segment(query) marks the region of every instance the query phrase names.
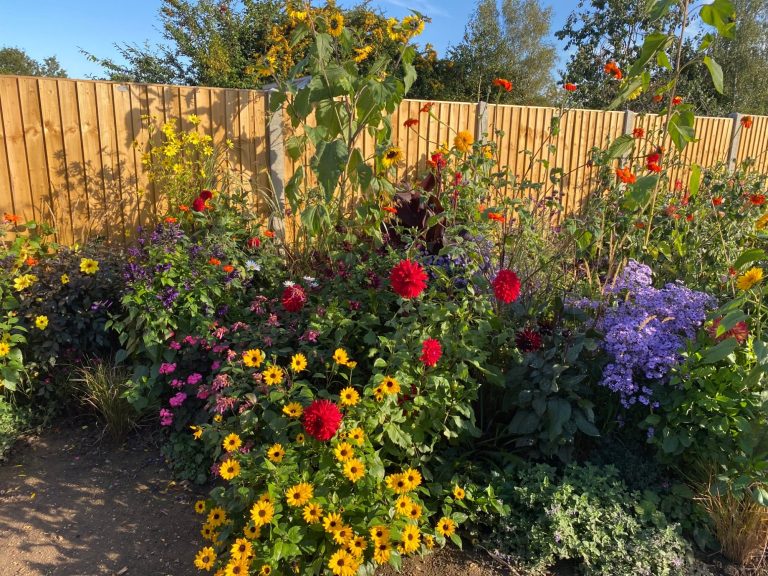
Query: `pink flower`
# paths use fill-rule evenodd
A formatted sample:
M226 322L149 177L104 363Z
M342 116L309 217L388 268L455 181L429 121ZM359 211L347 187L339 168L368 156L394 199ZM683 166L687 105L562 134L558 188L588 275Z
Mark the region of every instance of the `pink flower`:
M168 344L170 349L177 350L177 351L181 349L181 345L179 342L173 341Z
M159 369L159 374L164 375L172 374L176 369L176 364L174 363L162 363Z
M170 426L173 422L173 413L169 410L164 408L160 410L159 414L160 418L160 424L165 427Z
M201 400L205 400L210 396L211 392L208 388L202 387L198 390L196 397Z
M426 340L422 343L422 353L420 357L421 362L426 366L429 367L435 366L441 357L442 353L442 348L440 343L438 340L430 338Z
M217 361L212 362L211 366L211 370L213 371L217 371L219 370L221 366L221 362L217 360Z
M183 392L179 392L173 396L169 401L170 406L176 408L181 406L187 398L187 394Z
M184 382L182 380L178 379L174 379L170 382L170 386L174 388L181 388L184 386Z
M197 373L192 373L194 374L189 375L187 379L187 384L192 385L196 385L200 383L202 381L203 377L201 374Z

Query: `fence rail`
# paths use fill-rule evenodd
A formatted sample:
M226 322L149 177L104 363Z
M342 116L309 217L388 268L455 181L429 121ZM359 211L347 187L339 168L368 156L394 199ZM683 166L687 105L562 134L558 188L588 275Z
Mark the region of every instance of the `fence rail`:
M214 145L223 147L228 139L235 145L226 151L229 166L254 192L274 186L278 190L291 176L297 163L310 161L308 155L294 163L284 153L285 122L268 114L268 94L264 91L7 76L0 76L0 211L55 223L59 243L73 243L95 234L120 243L131 236L139 224L154 221L164 208L162 194L149 180L141 161L141 150L153 145L143 119L149 115L159 122L176 121L183 131L194 128L188 118L191 113L201 118L197 129L212 136ZM587 162L593 147L603 147L618 136L640 126L648 132L660 128L663 118L652 115L572 109L561 119L559 136L547 139L554 108L510 106L484 103L434 102L431 115L420 112L423 101L405 100L392 116L393 140L403 149L405 160L399 169L398 178L410 178L425 170L427 157L439 144L450 143L456 131L467 130L478 138L485 133L498 144L500 167L508 167L517 178L528 177L543 184L541 194L547 194L548 173L543 163L531 163L529 151L541 150L549 165L564 168L562 201L567 212L577 211L590 189L591 168ZM755 159L754 170L768 171L768 117L754 117L750 130L741 128L739 113L726 118L698 117L695 122L698 141L686 147L683 164L672 171L671 180L686 178L691 162L707 167L723 161L732 166L748 158ZM366 134L361 143L364 155L374 154L374 143ZM409 118L419 118L418 125L407 129L402 123Z

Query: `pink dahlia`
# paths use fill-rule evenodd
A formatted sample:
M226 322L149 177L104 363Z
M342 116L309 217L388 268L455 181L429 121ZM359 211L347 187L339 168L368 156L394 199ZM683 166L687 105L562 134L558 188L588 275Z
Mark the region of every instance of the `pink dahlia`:
M315 400L305 409L302 421L305 432L316 439L324 442L330 440L336 433L340 427L342 419L341 413L338 407L334 403L327 400Z
M297 312L302 309L307 300L306 295L302 287L298 285L291 285L284 289L281 299L282 306L289 312Z
M437 340L432 338L425 340L422 344L422 353L420 357L421 362L426 366L429 367L435 366L441 357L442 353L441 343Z
M417 262L407 259L400 262L391 270L390 277L390 282L394 291L402 297L408 299L417 297L425 290L426 286L427 275L420 264Z
M506 269L501 269L492 283L495 297L502 302L506 304L514 301L519 297L521 284L519 279L513 271Z

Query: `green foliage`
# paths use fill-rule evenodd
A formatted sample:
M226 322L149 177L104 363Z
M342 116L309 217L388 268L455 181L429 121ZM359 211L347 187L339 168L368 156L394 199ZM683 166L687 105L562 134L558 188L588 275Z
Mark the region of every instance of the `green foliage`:
M47 57L41 63L30 57L25 51L19 48L9 47L2 47L0 50L0 74L31 76L56 77L67 78L67 73L61 67L55 56Z
M122 441L134 429L138 415L126 398L131 384L128 371L123 367L115 366L102 361L91 360L83 363L72 375L71 382L81 401L94 411L105 426L105 431L114 441Z
M485 536L486 546L513 565L519 565L535 574L545 573L546 568L561 560L575 560L577 573L586 575L633 576L637 574L670 575L685 575L691 560L689 548L673 525L668 524L664 515L638 493L628 490L618 477L615 469L609 466L599 467L588 464L584 466L569 465L561 475L547 465L530 465L502 477L499 493L510 511L507 516L488 516L485 521L490 533Z

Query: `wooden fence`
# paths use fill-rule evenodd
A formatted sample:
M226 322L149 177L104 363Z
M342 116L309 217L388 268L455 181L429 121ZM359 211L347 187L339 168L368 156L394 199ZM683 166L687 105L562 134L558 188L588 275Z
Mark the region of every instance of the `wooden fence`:
M283 142L287 127L282 116L268 113L268 94L262 91L5 76L0 78L0 212L18 213L22 218L50 221L56 226L60 243L73 243L98 233L112 241L123 241L131 236L139 224L153 222L163 211L162 193L149 180L141 162L142 151L153 145L145 125L145 116L155 117L156 122L177 121L182 130L191 130L190 113L200 117L199 131L210 135L218 147L230 139L235 145L226 152L229 166L254 193L274 188L278 195L296 167L285 155ZM562 202L568 212L577 211L590 189L591 168L587 162L592 147L605 147L615 138L640 126L647 131L660 127L663 118L651 115L637 116L630 112L571 110L562 118L558 137L548 140L553 108L443 102L433 103L433 116L420 112L423 101L405 100L392 117L393 138L404 151L405 160L399 168L398 178L409 178L425 171L428 156L441 143L450 143L457 130L468 130L477 137L487 133L498 143L500 167L509 167L512 174L546 183L549 175L543 164L531 162L525 151L542 150L544 159L564 170ZM726 118L696 118L697 141L685 149L683 165L673 171L671 179L686 178L686 166L693 162L706 167L723 161L733 165L749 157L756 160L753 170L768 171L768 117L754 117L751 129L741 129L739 114ZM364 156L373 154L375 145L366 134L362 142ZM402 124L407 118L419 118L419 125L408 129Z

